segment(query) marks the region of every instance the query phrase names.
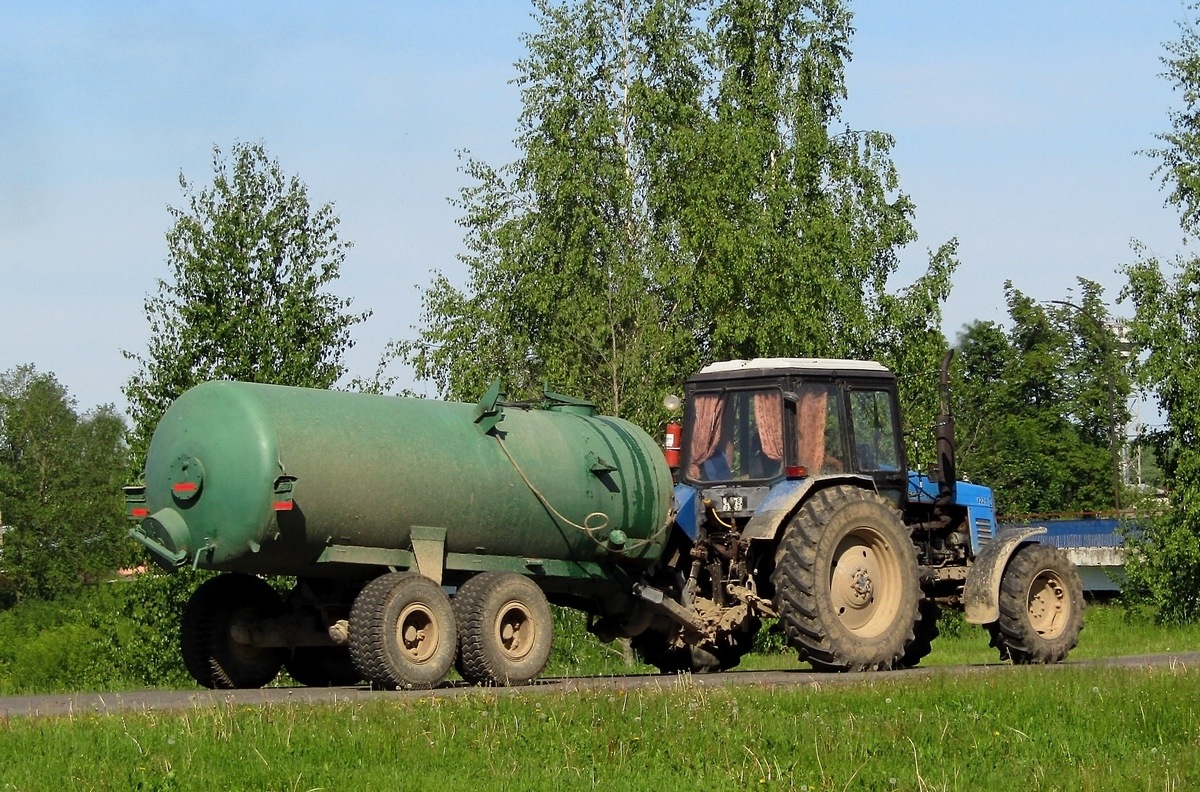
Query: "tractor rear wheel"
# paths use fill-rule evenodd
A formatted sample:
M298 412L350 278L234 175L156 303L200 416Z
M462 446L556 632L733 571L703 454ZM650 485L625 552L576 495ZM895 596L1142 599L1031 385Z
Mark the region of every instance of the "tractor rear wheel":
M918 619L914 627L914 637L905 648L904 655L897 663L896 667L909 668L916 667L922 659L932 652L932 643L939 634L938 622L940 615L940 608L935 601L928 599L922 599L918 607Z
M281 596L261 578L239 573L230 573L211 578L198 587L186 604L181 621L181 648L185 666L194 679L203 687L217 689L260 688L275 679L283 663L285 651L279 648L253 646L234 639L233 628L240 624L249 624L281 615L284 608Z
M383 575L368 584L356 597L350 613L350 654L359 673L374 687L384 689L432 688L444 680L453 665L457 642L455 621L449 598L438 584L429 578L413 572L397 572Z
M540 588L527 577L515 573L485 572L474 576L459 588L453 603L459 631L459 654L458 669L466 681L481 685L512 686L529 684L543 671L549 659L553 638L553 621L547 600Z
M817 492L792 518L778 547L772 580L775 587L775 605L788 639L802 660L808 660L816 670L841 671L885 670L897 666L914 637L920 592L915 548L909 533L892 505L877 493L852 486L837 486Z
M1022 545L1011 557L1001 579L999 598L1000 619L989 626L992 646L998 649L1002 660L1010 660L1016 664L1033 664L1056 663L1062 661L1076 644L1083 625L1084 602L1081 583L1074 565L1062 550L1042 543Z

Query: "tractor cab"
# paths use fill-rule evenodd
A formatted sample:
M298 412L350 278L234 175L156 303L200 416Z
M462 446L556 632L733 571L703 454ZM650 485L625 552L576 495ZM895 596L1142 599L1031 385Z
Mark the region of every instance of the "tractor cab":
M899 505L908 488L894 373L876 362L835 359L773 358L714 363L693 376L685 385L686 407L678 481L700 491L733 490L741 494L723 498L724 511L752 513L773 485L782 481L829 476L858 476L871 479L879 492Z

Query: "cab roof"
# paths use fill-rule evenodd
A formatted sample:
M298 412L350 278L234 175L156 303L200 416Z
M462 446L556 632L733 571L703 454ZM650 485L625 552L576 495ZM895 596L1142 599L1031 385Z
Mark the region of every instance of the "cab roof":
M775 357L715 362L701 369L691 380L705 380L790 374L807 374L811 376L837 376L841 375L890 376L892 371L875 361L822 358L803 358Z

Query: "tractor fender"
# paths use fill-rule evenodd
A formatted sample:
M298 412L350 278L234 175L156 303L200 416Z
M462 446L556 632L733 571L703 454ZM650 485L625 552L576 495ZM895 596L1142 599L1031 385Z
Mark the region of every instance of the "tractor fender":
M875 491L875 481L867 476L842 475L816 478L789 479L775 484L746 525L741 534L743 540L774 540L779 534L781 529L809 495L821 489L841 484L847 484Z
M985 544L971 566L964 585L963 598L965 621L974 624L989 624L999 619L999 594L1001 581L1009 560L1020 546L1031 543L1031 537L1047 533L1047 527L1012 527L1001 529L994 538Z

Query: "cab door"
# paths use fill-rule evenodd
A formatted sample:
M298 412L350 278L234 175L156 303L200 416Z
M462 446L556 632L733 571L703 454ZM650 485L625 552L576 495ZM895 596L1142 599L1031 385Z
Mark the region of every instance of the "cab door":
M906 463L902 441L895 388L878 384L851 383L847 389L847 405L851 451L856 471L874 478L878 491L899 505L906 490Z

